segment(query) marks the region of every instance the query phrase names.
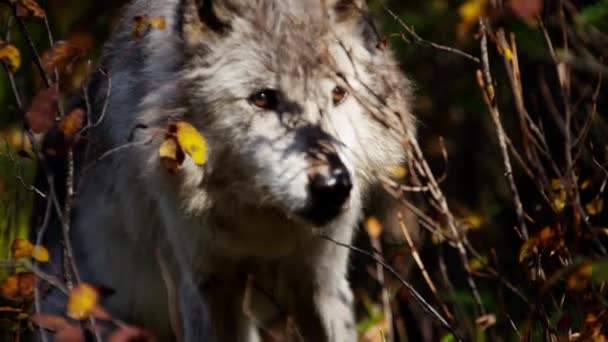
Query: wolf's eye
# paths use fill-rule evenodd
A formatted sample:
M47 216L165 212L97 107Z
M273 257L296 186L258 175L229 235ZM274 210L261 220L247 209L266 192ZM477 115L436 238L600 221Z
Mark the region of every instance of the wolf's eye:
M263 109L272 110L277 108L278 104L278 91L271 89L264 89L260 91L253 94L249 97L249 101L256 106Z
M343 88L339 86L336 86L332 91L332 99L334 104L337 104L344 100L347 94L347 91Z

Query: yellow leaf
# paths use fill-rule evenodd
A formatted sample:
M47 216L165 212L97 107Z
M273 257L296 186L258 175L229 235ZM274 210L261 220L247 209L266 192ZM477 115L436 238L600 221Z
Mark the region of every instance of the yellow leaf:
M584 181L580 184L580 188L583 190L585 190L589 187L591 183L590 180L586 180Z
M591 216L594 216L600 214L603 208L603 198L599 197L597 197L589 203L585 205L586 212Z
M560 179L559 178L555 178L551 180L551 188L556 191L562 189L562 183Z
M32 258L39 262L49 262L50 258L48 250L43 246L41 245L38 245L34 246L31 254Z
M166 22L165 17L161 16L159 17L152 17L149 19L150 25L153 29L157 29L161 30L166 28Z
M561 212L565 208L567 199L567 193L566 191L562 189L559 193L559 194L554 200L554 206L557 212Z
M525 241L520 250L518 259L520 263L524 262L528 257L532 255L533 249L536 245L537 243L535 239L530 239L526 241Z
M487 262L487 258L483 257L482 258L482 259L477 258L471 259L468 263L469 268L473 271L478 271L482 270Z
M379 220L374 216L369 216L371 217L368 217L365 223L365 227L367 232L370 237L370 238L375 239L379 238L382 233L382 226Z
M21 64L21 58L19 50L16 47L1 40L0 41L0 60L4 62L13 73L18 70Z
M407 168L404 166L399 165L395 165L395 166L389 168L389 171L394 178L398 179L402 179L406 177L408 172L407 173Z
M460 5L458 12L463 21L469 23L473 22L478 19L481 14L482 14L485 7L486 0L470 0Z
M504 54L506 59L508 60L512 60L513 58L513 54L512 50L508 47L505 47Z
M83 319L93 311L97 305L99 296L97 290L88 284L81 283L70 291L67 306L67 313L69 317L79 320Z
M30 241L23 239L15 239L12 243L11 247L12 257L15 259L30 257L32 256L32 251L33 253L34 246Z
M489 84L486 86L487 90L488 98L492 101L494 100L495 96L495 90L492 84Z
M479 229L482 226L483 222L482 218L478 215L471 215L467 217L466 216L465 220L470 229L475 230Z
M169 137L162 142L159 148L159 155L162 165L169 171L173 173L177 171L181 166L185 157L183 152L173 137Z
M177 129L176 134L178 143L184 152L189 155L196 164L203 165L207 162L207 148L205 139L195 127L186 122L181 121L176 123Z

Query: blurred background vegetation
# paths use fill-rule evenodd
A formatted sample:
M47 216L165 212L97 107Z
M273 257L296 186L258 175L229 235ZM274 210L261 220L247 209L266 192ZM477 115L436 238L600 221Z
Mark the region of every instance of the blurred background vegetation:
M607 174L606 122L608 93L598 80L608 76L608 1L525 0L521 1L474 0L382 1L375 0L370 3L389 45L397 52L404 70L415 83L415 113L418 119L420 143L433 172L447 175L441 184L454 216L468 228L467 238L480 253L470 258L468 267L474 272L485 313L480 312L468 285L466 274L455 250L429 232L419 250L429 275L439 284L437 297L430 291L419 270L413 266L408 279L437 309L443 301L453 316L451 322L467 340L512 340L523 339L557 341L557 337L567 340L576 332L581 339L600 340L606 332L605 268L594 267L594 280L580 291L567 283L573 266L591 260L595 265L604 261L602 254L583 237L569 231L570 215L545 209L537 189L537 179L530 178L522 167L514 166L514 174L526 212L530 236L529 250L513 228L519 225L516 210L505 172L495 127L476 77L480 65L460 55L434 48L407 33L403 36L389 35L407 31L385 9L391 10L426 41L456 48L476 57L480 57L478 16L484 15L494 29L502 28L516 39L525 101L529 115L540 122L551 116L549 94L559 103L560 78L538 19L542 20L559 56L566 59L577 53L571 64L571 100L574 112L582 112L575 123L582 126L592 107L596 113L587 143L588 151L577 166L583 204L596 205L596 213L589 213L593 228L603 232L599 243L606 244L607 214L602 205ZM10 258L9 244L17 237L27 238L34 190L27 186L33 182L35 163L28 153L28 142L23 131L24 123L18 110L7 77L4 73L0 79L0 210L0 259ZM83 51L69 73L71 88L77 88L92 68L125 0L88 1L71 0L38 1L46 11L54 39L68 41ZM21 53L21 67L15 72L16 86L27 105L43 85L28 45L15 27L7 1L0 3L0 26L4 42L8 36ZM522 144L509 74L505 70L502 53L491 42L489 52L496 96L505 128L517 150ZM402 321L395 321L395 329L405 328L410 340L437 340L450 341L452 337L418 312L408 296L397 291L398 284L393 284ZM372 341L382 339L369 331L384 324L378 289L367 281L359 281L360 328ZM44 21L29 17L25 21L37 49L42 53L50 48ZM561 167L563 159L559 151L562 141L556 125L546 124L543 128L557 165ZM402 243L397 246L386 246L386 259L397 264L400 257L410 258L410 248ZM541 298L537 293L550 290L542 287L563 268L561 289ZM13 315L0 311L0 326L16 330ZM525 302L505 286L505 278L529 300ZM425 203L414 194L413 201L426 211ZM450 283L443 281L442 266L447 267ZM546 246L541 244L555 236L561 237ZM569 261L560 262L550 259L556 255ZM490 263L499 276L485 269ZM565 244L568 248L567 259L561 251ZM547 176L552 181L558 176L551 171ZM365 274L366 261L359 261L361 268ZM0 278L5 276L10 270L0 270ZM542 266L541 257L553 266ZM562 25L565 20L569 30L565 34ZM565 109L559 104L555 110L560 113ZM355 280L366 277L355 273ZM571 51L563 49L568 41ZM526 253L534 254L530 261Z

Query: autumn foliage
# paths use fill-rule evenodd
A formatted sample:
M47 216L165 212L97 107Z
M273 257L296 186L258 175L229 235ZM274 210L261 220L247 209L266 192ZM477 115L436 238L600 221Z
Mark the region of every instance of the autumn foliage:
M608 5L607 1L479 0L408 2L395 0L386 2L370 1L370 7L382 16L383 32L377 48L393 47L418 88L415 112L418 118L420 141L405 141L408 161L391 169L392 178L384 180L385 188L404 206L388 220L375 216L364 217L360 241L353 248L352 280L357 299L358 330L362 341L405 340L456 341L607 341L608 332L607 288L608 278L608 212L605 203L608 180L607 114L608 38ZM0 324L7 329L0 336L19 341L44 331L60 341L83 341L91 337L113 341L155 340L148 331L116 319L104 306L104 300L116 290L82 282L72 264L69 242L65 244L61 260L53 260L37 234L45 233L46 225L11 224L29 213L33 196L44 199L50 209L70 218L70 203L52 202L57 192L35 188L32 179L34 164L42 171L50 160L70 165L75 150L94 143L87 134L98 125L85 105L70 107L67 103L96 70L111 82L111 77L95 67L96 52L108 33L110 13L116 16L121 1L91 2L48 1L8 0L2 2L0 58L5 74L0 93L8 119L3 120L0 160L9 166L0 168L0 198L6 205L0 251L7 257L0 261ZM157 146L159 164L174 176L190 164L205 165L208 159L207 138L191 124L175 119L163 124L148 143ZM133 17L131 36L135 41L156 30L166 30L166 17ZM36 307L36 296L46 296L54 290L68 300L61 313L45 313ZM82 9L86 28L68 13ZM64 220L59 235L69 231L69 220ZM415 218L413 226L405 217L409 212Z

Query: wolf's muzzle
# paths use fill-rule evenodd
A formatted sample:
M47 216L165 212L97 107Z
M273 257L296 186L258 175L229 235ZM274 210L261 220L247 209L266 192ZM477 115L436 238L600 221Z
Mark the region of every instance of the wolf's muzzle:
M343 164L340 162L321 170L309 173L309 180L308 189L310 197L309 205L302 214L307 219L318 225L326 224L340 214L343 209L345 203L349 198L352 187L352 180L349 172Z

